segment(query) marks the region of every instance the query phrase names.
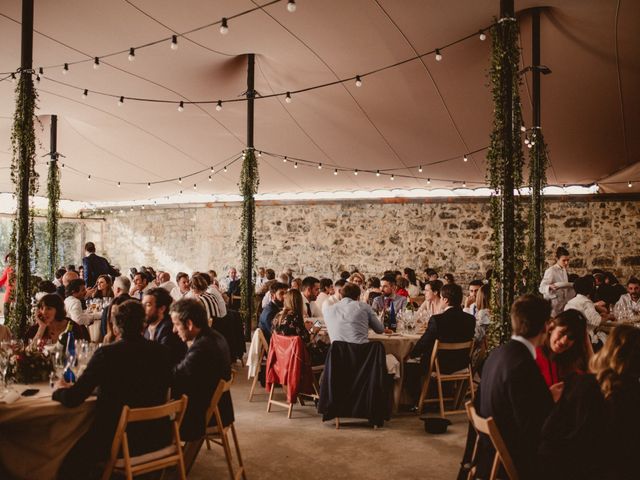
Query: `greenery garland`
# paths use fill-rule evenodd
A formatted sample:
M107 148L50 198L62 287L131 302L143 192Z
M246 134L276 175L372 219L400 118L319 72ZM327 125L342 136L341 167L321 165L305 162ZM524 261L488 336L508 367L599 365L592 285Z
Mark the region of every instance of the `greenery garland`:
M51 160L49 164L47 188L48 201L47 222L47 241L49 250L49 254L47 260L47 270L52 280L55 276L55 271L57 267L57 250L59 210L60 190L60 173L57 160L57 153L53 152L54 156Z
M241 222L241 232L239 243L241 254L242 273L241 280L241 315L246 326L251 327L249 313L254 298L253 275L252 267L255 263L256 244L254 231L255 219L255 195L258 191L259 181L259 171L254 149L250 148L245 152L239 181L240 192L243 197L243 204Z
M545 239L545 217L544 198L542 194L544 188L547 184L546 171L548 164L547 148L542 131L537 127L531 137L532 146L529 150L529 183L531 190L528 217L528 225L527 262L528 272L526 280L527 293L539 294L538 287L542 279L544 267ZM535 218L540 218L540 243L536 252L535 231ZM539 185L539 190L535 189L535 185Z
M518 46L519 27L515 19L503 19L492 26L492 50L489 74L494 106L494 114L490 145L487 155L488 166L487 171L487 182L492 189L490 222L493 228L491 240L493 245L493 270L491 300L492 322L489 329L489 346L494 347L507 341L511 335L511 326L509 320L510 305L501 305L501 288L509 288L516 292L516 285L501 285L504 265L510 263L515 273L516 283L523 266L523 260L520 253L524 251L524 224L518 202L514 203L514 225L505 225L502 218L502 209L504 198L501 194L504 182L506 168L505 155L510 149L513 156L513 170L509 173L513 176L514 188L518 189L522 186L524 158L520 134L522 123L522 116L519 89L521 82L519 72L520 52ZM515 245L513 258L502 258L502 232L508 235L515 235L514 241ZM512 109L512 144L508 145L507 141L504 137L504 126L507 122L505 106L510 104ZM511 79L503 79L502 66L505 61L511 65ZM510 81L512 94L509 99L503 81Z
M37 255L35 248L34 223L34 209L32 204L26 212L22 207L20 201L25 193L32 198L36 194L38 187L38 175L35 169L36 153L35 118L38 96L34 87L33 78L30 72L22 72L16 88L16 103L11 136L12 154L11 179L15 187L15 195L17 202L16 214L14 218L11 239L11 250L15 256L13 263L13 277L10 281L12 286L12 309L6 323L16 337L21 338L25 332L28 319L31 313L31 294L30 290L31 276L30 270L32 254ZM29 215L27 236L18 237L18 230L19 221ZM23 191L23 181L28 177L28 192Z

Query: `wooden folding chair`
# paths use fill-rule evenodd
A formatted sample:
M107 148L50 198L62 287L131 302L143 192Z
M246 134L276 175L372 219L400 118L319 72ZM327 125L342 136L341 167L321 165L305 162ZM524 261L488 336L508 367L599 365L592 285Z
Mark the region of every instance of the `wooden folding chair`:
M210 441L223 447L231 480L237 480L240 478L246 480L246 472L243 463L236 433L234 422L224 427L218 405L224 393L230 390L233 380L233 375L230 381L220 380L211 400L206 416L206 429L205 438L208 450L210 447ZM228 436L229 430L231 431L235 447L238 464L238 469L234 472L233 457ZM212 417L215 417L216 425L212 426L208 426Z
M417 405L419 415L422 411L423 405L430 402L439 401L440 415L443 419L447 415L466 413L464 409L445 411L444 404L445 400L452 400L455 404L457 395L445 399L443 393L442 384L446 382L463 382L468 381L472 401L474 397L474 390L473 375L470 360L473 349L474 341L455 343L446 343L436 340L433 349L430 361L428 372L423 384L420 397ZM460 351L463 350L467 351L469 356L468 367L450 374L441 374L438 356L439 351ZM432 379L436 380L438 391L438 399L427 399L429 384Z
M274 400L273 397L276 385L277 384L272 384L269 394L269 396L267 408L267 412L270 413L272 405L276 405L281 406L287 409L287 418L291 419L293 407L295 403L300 402L300 406L305 406L304 397L310 398L316 403L319 399L319 394L315 379L314 378L313 386L315 393L311 394L299 393L292 403L285 401ZM286 396L287 385L280 385Z
M259 327L255 332L254 335L259 335L260 342L259 343L258 357L259 361L254 379L253 380L249 395L249 401L251 403L258 380L259 375L263 368L263 361L265 362L264 366L266 367L266 359L269 347L262 331Z
M496 451L493 462L490 476L488 480L496 480L499 473L500 465L503 466L510 480L518 480L518 475L511 457L497 426L492 417L485 419L479 416L471 402L466 402L466 408L467 414L470 421L477 433L477 436L472 455L471 462L472 467L468 474L467 480L472 480L476 473L476 468L478 449L480 434L484 434L489 437Z
M113 440L110 457L107 462L101 480L108 480L114 472L124 475L130 480L136 475L165 469L176 464L180 480L186 480L186 474L179 432L188 401L187 396L183 395L180 400L174 401L160 406L132 409L125 405L122 411ZM173 434L172 443L168 446L156 451L137 456L131 457L129 450L129 443L126 430L128 425L132 423L164 418L171 417ZM122 452L122 457L118 457L119 452Z

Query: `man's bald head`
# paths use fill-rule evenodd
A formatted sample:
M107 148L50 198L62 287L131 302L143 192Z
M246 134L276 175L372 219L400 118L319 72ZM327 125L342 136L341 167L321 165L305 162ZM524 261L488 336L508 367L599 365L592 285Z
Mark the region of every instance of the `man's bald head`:
M79 278L79 276L77 272L73 271L68 271L63 275L62 280L62 285L66 287L71 281Z

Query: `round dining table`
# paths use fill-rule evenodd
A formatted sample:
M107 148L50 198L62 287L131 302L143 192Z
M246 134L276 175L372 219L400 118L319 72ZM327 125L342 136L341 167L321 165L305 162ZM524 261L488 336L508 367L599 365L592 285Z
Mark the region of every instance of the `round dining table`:
M7 475L11 478L30 480L55 480L62 461L77 441L87 432L93 421L96 401L96 397L90 397L78 407L68 408L51 399L52 389L48 383L26 385L20 384L10 386L18 395L29 389L38 389L37 394L27 397L22 396L9 404L0 399L0 476Z

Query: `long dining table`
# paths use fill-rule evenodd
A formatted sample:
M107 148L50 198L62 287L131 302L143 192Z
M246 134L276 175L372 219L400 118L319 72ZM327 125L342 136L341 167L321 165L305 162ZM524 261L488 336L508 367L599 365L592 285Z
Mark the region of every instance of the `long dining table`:
M27 397L20 396L16 401L7 404L0 400L0 476L4 474L16 479L33 480L55 480L60 466L65 456L73 446L88 430L93 420L96 401L96 397L90 397L78 407L68 408L51 399L52 389L46 382L32 385L11 385L14 391L21 393L28 389L39 389L35 395Z

